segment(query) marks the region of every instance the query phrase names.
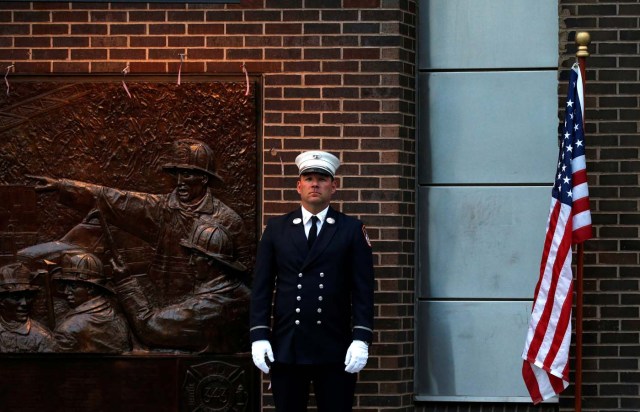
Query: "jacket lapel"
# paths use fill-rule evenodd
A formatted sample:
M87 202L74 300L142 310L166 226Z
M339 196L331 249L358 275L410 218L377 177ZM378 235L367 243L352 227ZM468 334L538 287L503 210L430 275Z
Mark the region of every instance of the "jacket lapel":
M288 223L288 233L296 251L302 256L306 256L308 253L307 240L304 229L304 225L302 221L302 214L301 209L298 209L289 216Z
M310 264L315 259L323 253L323 252L330 243L337 230L339 225L338 214L335 210L330 207L328 211L319 234L303 264L303 268ZM304 236L304 230L303 232L303 238ZM306 243L306 236L305 241Z

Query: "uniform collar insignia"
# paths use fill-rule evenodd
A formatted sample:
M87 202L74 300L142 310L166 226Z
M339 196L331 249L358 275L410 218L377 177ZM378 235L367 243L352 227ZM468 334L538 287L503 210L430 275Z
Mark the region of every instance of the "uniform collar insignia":
M300 218L295 218L292 223L296 225L301 223L302 221L302 219Z
M328 217L327 219L326 217L326 222L329 224L333 224L335 223L335 219L334 219L330 217Z

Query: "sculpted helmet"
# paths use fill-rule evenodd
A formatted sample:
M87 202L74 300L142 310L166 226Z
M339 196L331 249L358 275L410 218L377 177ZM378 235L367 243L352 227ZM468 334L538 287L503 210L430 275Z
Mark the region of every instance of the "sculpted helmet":
M62 269L52 276L56 280L62 280L82 282L91 284L109 292L113 293L113 291L108 285L108 281L103 271L103 266L99 258L90 253L79 253L77 254L68 254L63 256L62 261Z
M233 259L233 242L227 231L222 226L207 224L196 224L188 239L184 239L179 243L184 247L198 251L235 270L241 272L246 271L246 267L242 263L238 262Z
M168 172L174 174L179 170L190 170L202 172L221 181L221 179L216 173L216 168L215 161L212 149L207 145L200 141L192 139L177 140L174 144L174 157L173 162L168 163L163 166L163 170Z
M13 263L0 267L0 293L22 292L27 291L36 291L40 288L31 284L32 278L32 273L27 266L21 263Z

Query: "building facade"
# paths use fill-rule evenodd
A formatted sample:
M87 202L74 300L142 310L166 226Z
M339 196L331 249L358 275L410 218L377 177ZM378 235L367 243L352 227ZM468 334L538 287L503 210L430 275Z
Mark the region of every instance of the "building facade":
M244 0L228 3L0 2L0 64L9 82L21 78L67 78L73 75L119 80L126 66L131 77L159 76L173 82L180 68L181 76L244 79L243 65L259 86L261 151L259 172L263 225L269 217L288 211L297 204L294 158L301 150L322 149L338 154L343 163L336 206L366 222L376 257L376 333L368 366L360 375L355 409L359 411L480 411L573 410L572 386L555 403L534 407L522 402L459 399L421 400L417 395L428 372L419 361L420 334L425 326L419 303L425 266L420 261L425 236L420 222L429 222L420 199L420 175L425 171L420 145L431 120L420 117L421 72L445 77L453 72L486 75L487 67L426 67L420 63L426 51L418 33L425 31L425 9L437 9L439 0ZM546 63L522 63L528 72L543 70L545 79L558 77L546 99L554 104L564 99L566 71L575 57L574 32L590 31L592 40L587 72L586 107L589 182L596 238L586 243L583 399L583 411L638 410L640 405L638 317L640 305L638 215L638 51L640 4L623 1L561 0L552 4L555 14L530 24L556 28L556 54L542 58ZM482 1L488 13L473 18L509 15L510 3ZM262 383L262 410L272 410L267 380ZM552 175L548 162L540 165L540 175ZM498 68L501 78L519 64ZM541 244L525 254L535 261ZM428 183L439 191L451 181ZM525 330L514 338L516 346L524 343ZM535 48L538 39L532 38L522 48ZM532 183L524 178L516 183L527 189ZM453 46L465 49L459 38L452 38ZM464 178L453 183L468 185ZM181 66L180 53L187 56ZM557 113L556 105L546 110Z

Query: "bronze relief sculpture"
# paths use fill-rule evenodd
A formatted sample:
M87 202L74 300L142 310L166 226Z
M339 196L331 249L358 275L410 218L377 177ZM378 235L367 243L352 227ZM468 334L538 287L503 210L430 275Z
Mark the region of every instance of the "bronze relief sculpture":
M81 181L40 176L28 176L38 182L36 191L57 191L60 203L78 210L95 209L108 224L103 227L107 232L109 224L131 233L153 246L155 252L148 270L148 275L163 303L169 303L193 290L193 271L188 264L188 254L178 243L188 236L193 223L217 224L225 228L231 237L231 241L243 232L243 224L238 214L214 196L208 186L209 180L217 178L211 149L205 143L195 140L178 140L175 145L175 160L162 168L175 177L175 187L170 194L155 194L117 189Z
M117 85L91 84L85 87L32 84L32 92L43 96L67 90L69 101L48 111L36 111L28 122L0 124L1 149L0 170L5 191L34 190L38 218L37 241L17 247L21 225L29 225L23 218L4 226L0 216L0 235L9 233L17 239L2 255L0 293L0 351L136 354L157 352L234 354L247 351L248 278L253 260L256 231L256 134L254 101L244 96L242 84L185 83L181 87L165 84L140 85L132 102L109 97L117 91ZM34 338L20 340L8 334L29 329ZM19 83L13 98L27 100L28 92L21 96ZM11 305L23 307L17 316L10 317ZM29 316L28 300L33 303L34 318Z

